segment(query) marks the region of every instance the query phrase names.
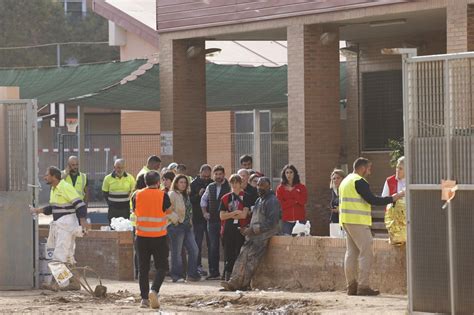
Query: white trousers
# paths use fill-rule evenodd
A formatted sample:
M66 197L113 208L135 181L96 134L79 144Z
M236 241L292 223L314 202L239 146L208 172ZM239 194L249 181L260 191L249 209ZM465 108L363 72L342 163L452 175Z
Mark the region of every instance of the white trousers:
M75 264L76 262L74 258L75 244L75 238L83 236L81 227L79 224L76 214L70 214L61 217L56 221L51 222L47 245L50 248L54 248L53 257L51 258L55 261L59 261L64 263Z

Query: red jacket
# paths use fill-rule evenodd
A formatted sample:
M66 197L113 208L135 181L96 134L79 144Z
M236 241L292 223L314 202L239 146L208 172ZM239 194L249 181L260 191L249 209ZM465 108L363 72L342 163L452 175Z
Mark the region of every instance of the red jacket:
M300 183L294 186L293 190L289 191L281 184L277 187L276 194L277 197L280 202L282 209L282 221L295 221L299 220L302 221L306 219L305 214L305 205L307 201L307 191L306 186Z

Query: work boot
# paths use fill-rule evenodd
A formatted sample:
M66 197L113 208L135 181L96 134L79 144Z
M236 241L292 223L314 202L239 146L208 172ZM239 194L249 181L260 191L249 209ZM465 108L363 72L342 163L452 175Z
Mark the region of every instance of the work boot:
M140 304L140 308L148 308L150 307L150 303L148 299L142 299Z
M62 291L77 291L81 290L81 286L79 281L73 275L73 277L69 279L69 284L65 287L59 289Z
M236 290L232 285L230 282L224 281L220 283L223 288L219 291L236 291Z
M357 290L357 295L362 296L376 296L380 294L379 290L375 290L369 287L364 288L360 288L360 286Z
M355 280L354 282L351 282L347 287L347 294L350 295L354 296L357 295L358 288L358 284Z
M158 297L158 293L153 290L150 290L148 297L149 297L149 304L152 309L156 309L160 308L159 298Z

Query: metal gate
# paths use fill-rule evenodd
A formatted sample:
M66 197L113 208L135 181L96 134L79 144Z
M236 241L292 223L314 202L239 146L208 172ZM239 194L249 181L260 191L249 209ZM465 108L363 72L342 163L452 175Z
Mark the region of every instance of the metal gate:
M408 222L408 258L409 308L412 313L420 312L457 314L474 312L474 237L474 109L473 104L474 80L474 53L469 53L417 57L408 55L403 56L405 142L407 186ZM455 198L446 209L442 209L440 185L442 179L456 180L459 189Z
M37 150L36 146L37 136L36 101L30 100L0 101L0 230L3 234L0 238L0 265L2 269L0 273L0 290L7 290L30 289L38 284L37 264L38 250L37 244L38 236L37 222L32 219L28 206L35 203L35 183L37 176Z

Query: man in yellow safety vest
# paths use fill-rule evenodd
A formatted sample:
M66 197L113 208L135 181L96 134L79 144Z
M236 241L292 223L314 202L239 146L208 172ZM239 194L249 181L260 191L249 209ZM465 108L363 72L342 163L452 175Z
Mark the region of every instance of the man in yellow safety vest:
M62 171L62 178L68 183L73 186L79 195L82 201L87 202L88 197L87 188L87 175L79 171L79 160L77 156L70 156L67 165L66 169Z
M370 288L369 283L369 278L372 260L373 258L371 224L372 226L371 205L386 205L395 202L404 196L405 192L400 192L388 197L378 197L373 194L366 179L371 173L371 163L367 158L359 157L353 164L354 171L345 178L340 185L339 190L339 196L340 200L339 209L339 222L347 233L346 244L345 264L344 264L348 295L378 295L380 291Z

